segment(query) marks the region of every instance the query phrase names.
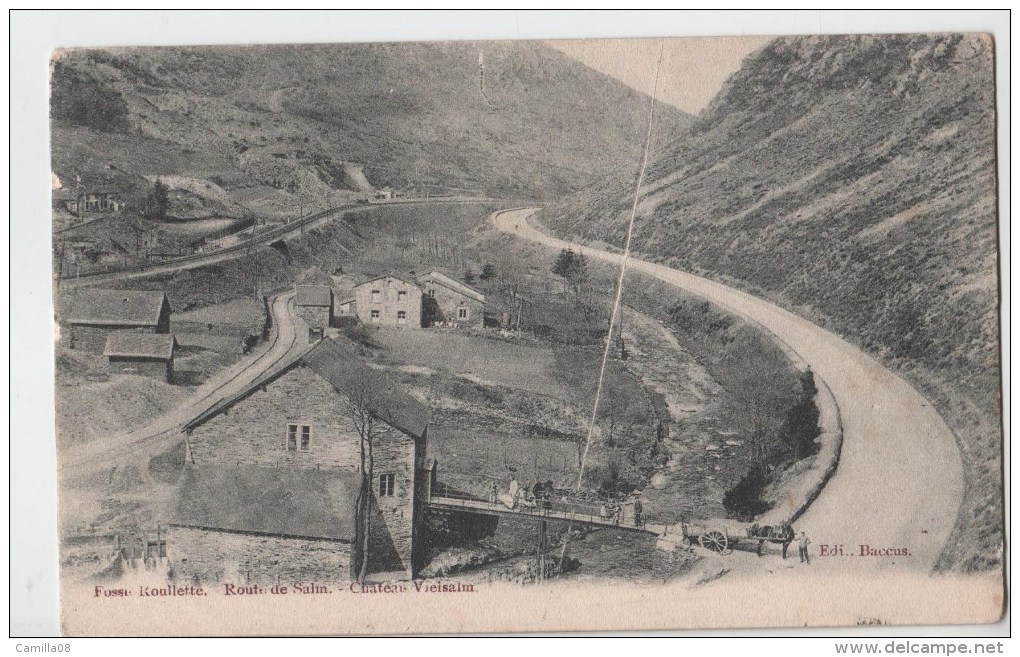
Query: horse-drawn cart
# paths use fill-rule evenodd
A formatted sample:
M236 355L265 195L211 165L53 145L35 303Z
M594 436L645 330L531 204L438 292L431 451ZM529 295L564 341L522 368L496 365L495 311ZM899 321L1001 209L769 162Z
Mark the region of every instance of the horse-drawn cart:
M762 525L756 524L746 525L725 521L716 521L709 524L696 524L682 523L681 527L685 544L690 546L695 545L720 555L730 554L735 546L742 542L757 542L756 553L761 557L765 542L782 545L782 557L786 557L787 549L794 539L795 533L791 525L785 522L775 525Z

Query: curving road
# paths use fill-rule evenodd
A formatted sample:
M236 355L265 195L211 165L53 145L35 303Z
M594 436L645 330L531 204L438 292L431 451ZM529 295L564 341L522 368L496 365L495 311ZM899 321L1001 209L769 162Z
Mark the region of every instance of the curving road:
M181 426L225 397L239 391L260 375L306 345L299 338L299 321L293 311L294 292L274 296L271 305L274 329L269 348L245 359L210 378L179 406L142 427L128 432L98 439L68 449L58 456L58 472L61 479L71 481L107 470L116 465L132 463L146 467L149 459L170 449L181 441ZM139 472L145 477L148 468L142 467Z
M928 401L910 385L856 347L828 331L772 303L704 278L635 258L628 259L628 268L649 274L755 322L772 332L799 354L829 386L839 406L844 434L840 465L821 494L796 523L797 530L805 530L815 544L811 551L817 555L820 545L843 545L843 557L816 558L811 569L865 570L888 569L930 572L952 529L962 501L964 487L961 462L954 435ZM621 255L557 239L534 229L527 220L538 208L526 208L495 213L492 221L501 231L557 249L571 248L587 256L619 266ZM860 546L906 549L908 556L860 557Z

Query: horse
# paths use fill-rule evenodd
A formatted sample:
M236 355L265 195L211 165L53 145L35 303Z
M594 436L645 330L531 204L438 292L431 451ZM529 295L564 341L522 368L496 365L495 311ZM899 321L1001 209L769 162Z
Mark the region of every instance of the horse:
M756 552L760 558L763 553L763 547L765 542L778 543L782 545L782 558L785 559L787 554L788 548L795 538L795 532L789 522L783 522L776 526L754 524L750 527L749 532L750 537L758 540Z

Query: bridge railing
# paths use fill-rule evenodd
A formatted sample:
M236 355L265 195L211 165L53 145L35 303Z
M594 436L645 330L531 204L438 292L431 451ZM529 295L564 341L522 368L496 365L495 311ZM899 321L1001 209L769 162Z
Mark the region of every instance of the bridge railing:
M504 513L517 513L523 516L545 516L554 519L605 525L622 525L628 522L633 523L633 515L625 512L624 507L617 510L610 506L593 503L587 500L574 499L561 493L555 493L547 499L528 499L522 494L514 505L510 504L509 490L504 487L497 488L494 499L491 494L481 495L475 494L456 488L445 482L438 482L432 487L430 502L435 502L475 509L490 509Z

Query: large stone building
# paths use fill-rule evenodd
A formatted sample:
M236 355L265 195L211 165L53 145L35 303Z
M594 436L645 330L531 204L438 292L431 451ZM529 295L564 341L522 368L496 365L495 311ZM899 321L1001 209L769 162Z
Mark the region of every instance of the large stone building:
M103 354L108 360L109 371L113 374L136 374L149 377L169 383L173 382L175 352L177 345L174 334L162 334L123 332L114 332L108 336Z
M146 291L91 289L79 289L75 294L62 318L63 330L62 341L67 347L99 354L103 353L109 335L114 332L124 331L163 334L170 333L170 304L165 291Z
M422 324L422 290L415 282L392 275L387 275L367 281L355 287L353 299L341 301L341 315L353 311L361 322L375 325L402 328L420 328Z
M247 580L274 581L312 572L342 580L352 576L363 554L358 534L357 500L362 480L361 438L365 430L371 434L372 458L368 563L370 572L400 572L412 578L421 564L420 532L430 480L424 470L428 420L428 409L362 363L348 347L328 337L213 407L185 426L187 457L167 546L178 576L207 581L230 575L233 568Z
M431 312L426 311L426 316L431 322L457 326L482 326L485 307L485 295L479 291L438 271L432 271L417 278L427 298L425 303L430 304L430 300L435 302Z

